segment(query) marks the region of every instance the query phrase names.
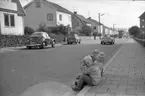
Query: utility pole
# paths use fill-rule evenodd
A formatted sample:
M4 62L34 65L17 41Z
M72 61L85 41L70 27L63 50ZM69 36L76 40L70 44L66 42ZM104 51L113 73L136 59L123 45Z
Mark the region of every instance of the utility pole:
M101 23L100 17L104 15L106 14L104 14L98 13L99 25L99 33L101 33L101 24L100 21ZM104 33L103 34L104 36Z
M100 22L100 13L98 13L99 24L98 28L99 26L99 33L101 33L101 29Z
M113 24L113 35L116 35L114 34L115 32L114 28L116 24Z

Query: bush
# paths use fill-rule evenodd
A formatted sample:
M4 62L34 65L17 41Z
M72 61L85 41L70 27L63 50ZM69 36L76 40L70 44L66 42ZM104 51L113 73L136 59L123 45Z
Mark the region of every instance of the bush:
M35 30L33 28L26 26L24 29L24 34L27 35L31 35Z
M23 46L27 44L27 41L29 37L28 35L21 36L9 35L0 35L0 40L1 38L0 43L0 47L12 47L19 46Z
M54 28L53 28L51 32L55 34L60 34L67 35L68 33L68 27L63 25L60 25L58 26Z
M86 25L84 27L83 25L80 31L80 33L85 35L86 36L90 36L92 31L92 28Z
M49 29L50 28L45 25L47 24L40 24L38 28L37 27L36 31L40 31L50 33L52 31Z

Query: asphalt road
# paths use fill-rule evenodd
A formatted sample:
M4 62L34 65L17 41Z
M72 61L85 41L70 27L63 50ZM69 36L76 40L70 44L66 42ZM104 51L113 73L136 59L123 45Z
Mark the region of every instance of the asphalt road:
M32 86L41 82L50 81L59 82L68 85L70 85L72 81L80 71L79 67L81 59L84 58L82 57L91 53L93 48L94 49L96 48L106 53L106 61L112 56L112 52L113 53L127 40L116 40L116 44L114 45L101 45L100 46L99 41L90 40L90 41L85 40L79 45L69 45L57 46L56 48L52 48L38 49L28 50L23 48L15 49L15 51L11 52L0 53L0 96L18 96L28 88Z

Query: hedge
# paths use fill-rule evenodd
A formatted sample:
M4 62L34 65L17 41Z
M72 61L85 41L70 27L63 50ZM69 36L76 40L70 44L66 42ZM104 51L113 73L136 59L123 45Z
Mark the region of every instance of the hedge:
M145 39L140 39L133 37L132 38L144 47L145 47Z
M29 37L29 35L18 36L14 35L0 35L0 48L6 47L10 47L25 46L27 43L27 41ZM63 42L64 38L64 36L62 35L49 34L50 36L51 37L56 39L56 43L60 43Z

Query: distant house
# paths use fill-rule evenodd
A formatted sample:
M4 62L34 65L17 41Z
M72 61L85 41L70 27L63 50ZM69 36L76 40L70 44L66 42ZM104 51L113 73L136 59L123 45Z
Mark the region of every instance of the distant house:
M24 33L23 17L23 16L27 15L26 14L21 5L19 0L0 0L0 34L7 35L23 35Z
M94 32L99 32L99 22L95 20L90 17L86 19L91 23L91 27L92 27Z
M145 12L139 16L140 20L140 28L144 33L145 31Z
M91 26L91 23L83 16L76 13L78 12L74 12L72 15L72 27L73 31L80 30L82 26L88 25L86 26Z
M71 12L57 4L50 2L46 0L32 0L31 2L24 6L24 8L27 14L28 15L24 17L24 25L32 28L35 30L37 29L40 24L46 24L46 26L51 27L56 27L56 26L61 24L65 26L68 26L72 28L71 13Z

